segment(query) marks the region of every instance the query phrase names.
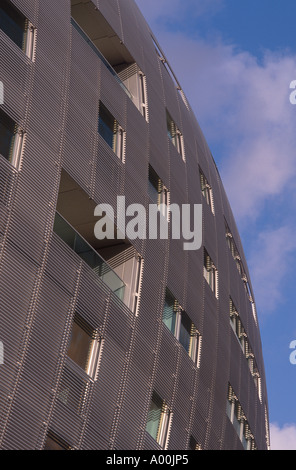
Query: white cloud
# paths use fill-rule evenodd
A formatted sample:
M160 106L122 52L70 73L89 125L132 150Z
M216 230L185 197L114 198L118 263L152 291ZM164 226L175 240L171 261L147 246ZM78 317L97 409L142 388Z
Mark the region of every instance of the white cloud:
M281 427L275 423L271 423L270 430L271 450L296 450L296 424L287 424Z
M295 121L296 107L291 105L289 98L291 80L296 74L296 57L280 56L267 51L261 64L250 53L237 51L234 46L224 44L220 41L210 44L198 39L189 38L182 34L166 32L161 34L159 41L188 98L190 103L205 134L206 140L219 149L219 155L214 154L214 158L222 157L223 165L221 173L233 209L237 219L249 218L254 219L259 215L265 201L282 193L283 187L295 178L296 172L295 150L296 146Z
M249 259L249 266L252 273L252 284L255 292L256 302L260 312L265 313L273 311L278 304L282 301L283 289L283 282L290 269L293 269L291 261L291 254L296 248L296 240L294 236L294 229L290 226L284 226L279 228L262 232L259 235Z

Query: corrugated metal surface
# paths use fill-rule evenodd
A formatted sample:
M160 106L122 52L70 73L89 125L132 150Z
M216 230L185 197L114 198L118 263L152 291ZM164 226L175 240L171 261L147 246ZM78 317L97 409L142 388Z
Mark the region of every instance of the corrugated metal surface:
M95 52L71 24L71 0L12 0L37 29L36 58L33 62L0 30L1 79L5 86L5 103L1 108L25 130L25 145L20 169L15 169L0 155L0 338L5 348L5 364L0 366L0 449L42 449L50 430L75 449L159 449L159 444L146 432L146 422L152 391L157 392L167 405L172 416L167 449L187 449L192 436L203 449L242 449L242 445L226 414L228 382L233 386L245 413L258 448L266 449L265 409L267 398L260 336L244 286L226 242L224 216L233 235L248 277L243 249L222 183L207 145L194 116L186 106L170 74L157 55L150 31L133 0L97 0L92 2L100 11L146 76L149 118L148 123ZM135 316L92 271L52 230L62 169L66 170L95 203L110 203L115 209L118 195L126 195L126 204L139 203L148 208L148 167L150 163L169 191L171 204L203 203L203 243L219 273L219 294L217 299L203 277L203 249L194 252L183 251L183 240L134 240L136 252L144 259L139 308ZM194 323L202 337L200 364L196 366L179 342L162 322L162 313L167 286ZM91 378L67 356L73 319L75 311L84 318L100 338L101 348L97 375ZM229 315L229 295L237 307L254 353L262 382L262 402L259 397L246 360L230 326ZM98 132L98 113L101 100L126 132L125 162L120 161ZM167 137L166 108L184 137L186 162ZM213 189L215 216L200 192L199 165Z

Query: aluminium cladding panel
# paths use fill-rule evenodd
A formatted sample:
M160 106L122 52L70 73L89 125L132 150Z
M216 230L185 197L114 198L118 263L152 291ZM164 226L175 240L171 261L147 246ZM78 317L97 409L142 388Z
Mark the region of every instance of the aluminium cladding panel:
M4 88L4 105L1 105L1 109L5 111L22 126L24 125L27 108L27 102L30 90L30 80L33 66L31 62L13 41L0 29L0 52L1 78Z
M133 203L139 203L145 206L148 184L148 160L149 156L148 151L148 124L140 112L130 100L128 100L127 105L126 147L126 152L124 169L125 171L125 180L124 193L126 197L127 205Z
M123 41L132 56L140 67L142 69L143 57L143 50L145 47L147 41L144 41L143 32L145 25L143 25L143 29L139 24L138 19L137 10L133 1L129 0L117 0L119 5L120 17L122 28L122 35ZM147 24L146 27L147 30Z
M42 12L42 20L39 24L39 30L38 43L36 51L36 61L34 65L34 73L30 96L30 107L27 114L28 118L25 127L26 136L24 152L18 186L15 197L13 214L9 229L9 235L14 239L15 243L24 245L25 240L26 250L31 257L40 261L43 250L43 238L49 222L50 214L49 202L54 200L53 187L57 177L56 160L59 150L60 132L59 128L62 124L63 113L61 108L63 75L63 70L61 65L67 63L67 47L63 45L62 39L54 54L51 52L54 45L52 39L52 31L59 33L67 31L67 24L62 14L53 26L48 10L40 5L40 15ZM32 200L34 200L34 208L32 208Z
M114 339L105 334L102 349L101 357L97 379L95 383L86 426L86 431L89 436L89 428L96 428L97 432L107 440L110 445L116 430L114 426L118 418L118 414L123 410L120 408L122 396L122 388L125 381L127 361L127 351L123 349ZM85 440L84 445L87 446L87 440Z
M1 157L0 160L0 198L1 206L4 213L6 207L6 211L7 215L10 207L11 207L12 201L16 186L18 177L18 173L10 164L6 159ZM4 218L0 217L0 232L4 234L6 225Z
M145 374L139 368L135 367L134 363L130 363L128 368L123 397L118 422L116 426L114 442L114 448L122 450L130 450L139 448L142 435L146 425L146 420L150 399L150 388L149 377Z
M161 335L159 343L155 376L153 386L153 388L166 403L170 409L172 408L176 386L177 375L179 364L179 343L170 331L164 325L160 333Z
M98 121L99 89L101 64L100 60L92 49L80 35L72 25L71 30L71 59L70 68L69 91L67 98L67 110L64 139L62 153L62 165L89 194L91 192L92 180L96 156Z
M9 408L3 443L4 449L8 445L12 445L16 449L29 449L36 445L36 438L44 423L47 419L51 403L50 391L54 386L56 371L59 362L61 350L61 343L65 333L65 323L67 310L71 304L71 297L62 290L51 281L44 278L39 291L38 299L31 314L31 320L26 329L24 340L19 343L23 346L18 358L19 366L19 374L12 394L13 400ZM27 389L30 388L31 394Z
M173 415L169 444L169 449L185 449L191 427L192 415L194 412L194 398L199 372L197 368L182 346L179 346L179 360L175 393L173 407L172 411Z

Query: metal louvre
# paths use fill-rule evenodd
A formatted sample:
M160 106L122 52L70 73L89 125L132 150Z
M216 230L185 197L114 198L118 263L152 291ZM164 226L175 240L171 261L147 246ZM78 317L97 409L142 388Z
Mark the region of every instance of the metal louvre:
M140 68L147 80L149 123L145 120L110 69L71 23L71 6L81 2L66 0L11 0L33 24L37 31L35 61L31 60L0 30L0 53L5 89L4 111L26 132L20 168L15 169L0 155L0 340L4 345L4 364L0 365L0 449L43 449L50 431L73 449L162 449L145 429L152 392L159 394L171 413L167 449L188 449L191 437L204 449L243 449L242 445L226 413L227 392L229 382L238 396L259 449L266 449L265 413L267 397L259 328L255 321L245 287L226 241L224 216L228 224L250 281L242 246L229 203L209 148L182 91L176 89L176 80L159 59L149 28L133 0L94 0L83 4L114 31L118 47L120 40L136 63L131 69ZM217 298L203 275L204 247L195 252L183 251L183 240L131 240L133 250L143 258L143 267L139 307L136 313L130 310L73 250L52 231L62 171L67 172L94 203L110 203L115 209L118 195L126 195L126 204L141 203L148 210L148 168L150 164L169 192L171 204L203 204L203 243L219 273ZM202 338L200 360L197 367L178 340L162 321L166 287L169 288L196 327ZM67 356L75 311L93 329L99 344L96 374L89 373ZM125 132L125 154L122 162L98 132L99 105L101 100ZM261 403L249 366L230 324L229 296L239 311L261 377L262 397ZM185 148L185 162L167 136L166 108L183 135ZM215 215L201 192L199 166L212 187Z

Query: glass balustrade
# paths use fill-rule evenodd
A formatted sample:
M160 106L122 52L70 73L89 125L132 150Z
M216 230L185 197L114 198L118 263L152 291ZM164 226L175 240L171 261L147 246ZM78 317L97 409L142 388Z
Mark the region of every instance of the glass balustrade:
M124 296L125 284L120 278L106 262L79 234L57 211L53 229L56 234L87 263L101 280L123 301Z

